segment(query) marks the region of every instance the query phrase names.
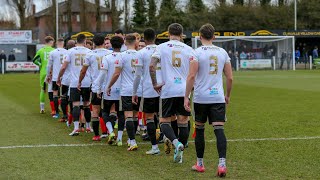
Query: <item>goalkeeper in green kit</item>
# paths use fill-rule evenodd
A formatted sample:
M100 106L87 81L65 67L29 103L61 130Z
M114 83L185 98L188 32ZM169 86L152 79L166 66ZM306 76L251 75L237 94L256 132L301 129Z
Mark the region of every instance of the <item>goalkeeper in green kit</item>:
M45 110L45 99L46 83L45 81L47 73L47 65L50 52L55 49L52 47L54 44L54 38L50 36L46 36L48 37L45 37L45 46L39 50L37 52L34 58L33 59L33 63L39 66L40 72L40 88L41 86L40 95L40 112L41 114L45 113L44 108Z

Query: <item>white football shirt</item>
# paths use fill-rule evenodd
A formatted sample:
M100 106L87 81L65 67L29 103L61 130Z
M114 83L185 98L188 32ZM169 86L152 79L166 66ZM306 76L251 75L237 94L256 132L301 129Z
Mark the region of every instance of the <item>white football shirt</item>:
M58 76L60 71L61 66L63 63L64 55L66 54L67 50L63 48L58 48L50 52L49 57L48 63L48 67L51 68L52 66L52 81L57 81Z
M186 81L188 74L190 61L196 59L195 52L192 48L185 44L179 41L175 40L171 40L167 42L157 46L156 50L152 56L160 60L160 64L162 76L162 80L164 84L162 88L161 94L160 96L162 99L176 97L184 97L185 93L186 85Z
M193 102L198 103L204 104L219 103L225 103L223 83L223 77L222 77L225 64L230 62L230 58L225 50L219 47L213 45L211 46L202 46L196 49L196 54L199 65L198 73L195 80L194 91L194 98Z
M82 46L77 46L79 47L74 47L70 49L69 49L64 61L70 63L67 65L71 67L69 69L70 75L69 73L70 79L70 87L72 88L76 88L78 84L80 73L81 70L85 60L86 55L90 53L92 51L91 50L87 48ZM91 84L90 73L88 70L87 72L82 82L81 88L82 87L90 87Z
M122 69L121 76L121 82L120 95L123 96L132 96L133 90L133 85L135 69L135 64L137 64L138 60L137 50L128 50L126 51L121 53L122 58L117 61L115 61L115 66L116 68L120 68ZM142 96L142 89L140 85L139 85L137 93L138 96Z
M94 83L93 83L96 79L98 77L100 68L101 67L101 63L104 56L111 53L112 51L102 48L100 49L96 49L87 54L83 66L88 66L88 70L86 71L89 71L90 77L92 84L92 92L94 92L96 93L95 89L97 88L95 86L94 88Z
M137 71L143 71L139 74L142 74L143 79L141 80L142 82L142 87L143 91L142 93L142 97L149 98L159 97L159 94L154 90L152 82L149 71L149 66L151 62L151 57L154 52L155 52L157 45L149 45L138 51L138 61L136 65L137 66L143 68L137 68ZM161 72L159 73L158 69L158 65L157 67L157 79L162 79L160 78L158 78L159 75L161 77ZM157 82L160 83L162 82Z
M105 91L111 80L115 70L115 64L116 62L121 60L121 56L122 57L120 52L114 52L110 54L109 54L103 58L101 66L101 70L105 70L107 71L107 75L105 80L103 82L105 83L102 85L103 89L103 98L106 100L119 100L120 98L120 94L121 78L121 74L120 76L114 84L111 89L111 91L110 96L107 95Z

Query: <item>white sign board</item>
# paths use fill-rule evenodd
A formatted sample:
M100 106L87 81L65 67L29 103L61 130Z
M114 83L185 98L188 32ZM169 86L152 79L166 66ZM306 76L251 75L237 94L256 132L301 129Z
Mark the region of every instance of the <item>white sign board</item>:
M6 71L38 71L39 69L39 67L33 63L31 62L6 62Z
M0 31L0 44L28 44L32 43L32 32L31 30L23 31L18 30L14 31Z
M261 69L272 68L272 60L270 59L254 59L250 60L240 60L240 68L245 69Z

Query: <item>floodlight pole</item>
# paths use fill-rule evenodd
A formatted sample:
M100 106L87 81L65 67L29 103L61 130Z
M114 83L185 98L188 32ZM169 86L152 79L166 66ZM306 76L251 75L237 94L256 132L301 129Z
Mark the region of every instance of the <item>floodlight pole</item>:
M294 0L294 30L297 31L297 0Z
M55 3L56 9L56 39L60 38L58 37L59 33L58 30L59 32L59 27L58 18L59 16L58 11L59 13L58 6L58 1L60 0L56 0L56 5Z

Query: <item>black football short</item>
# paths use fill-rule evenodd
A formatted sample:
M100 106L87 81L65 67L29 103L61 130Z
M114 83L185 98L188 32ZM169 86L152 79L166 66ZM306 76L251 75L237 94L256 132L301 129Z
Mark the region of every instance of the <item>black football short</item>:
M59 90L59 86L57 85L56 81L52 81L52 90L54 91L58 91Z
M91 92L91 104L94 105L101 105L103 95L101 92L100 97L100 99L97 95L97 93Z
M195 121L203 123L206 123L208 118L209 124L212 124L212 122L225 122L226 108L225 103L204 104L202 104L194 103L195 119Z
M121 96L120 101L120 111L139 111L139 108L141 99L139 96L138 100L138 104L136 105L132 103L132 96Z
M141 100L142 106L143 104L142 111L145 113L152 113L159 112L159 97L154 97L156 98L144 98Z
M69 86L63 85L62 84L61 91L61 96L65 96L66 98L68 96Z
M174 97L172 98L160 99L160 109L159 114L160 112L160 117L165 118L167 118L176 115L189 116L191 115L190 112L186 111L184 107L184 97Z
M81 88L81 91L80 91L76 88L70 88L70 101L74 102L78 102L80 101L80 97L82 97L82 99L85 103L85 101L90 101L90 88Z

